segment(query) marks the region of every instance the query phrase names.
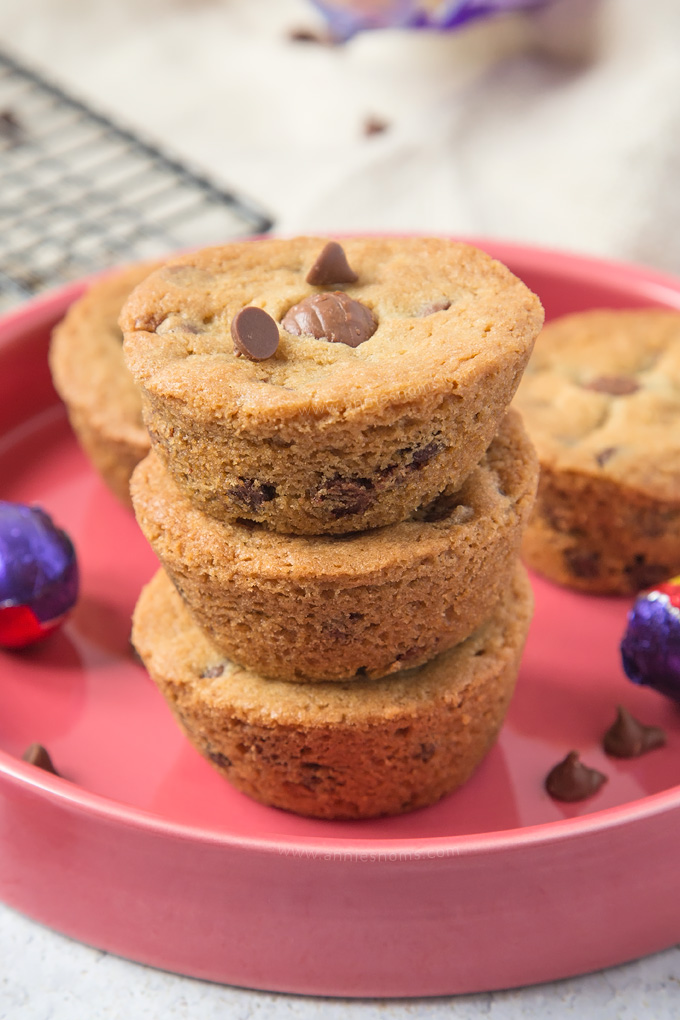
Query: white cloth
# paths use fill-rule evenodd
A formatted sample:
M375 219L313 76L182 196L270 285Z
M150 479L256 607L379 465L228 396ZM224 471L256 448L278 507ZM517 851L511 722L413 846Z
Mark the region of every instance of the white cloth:
M33 0L30 5L0 5L0 33L7 44L77 92L220 179L239 188L271 210L281 232L407 230L496 237L639 261L680 272L679 193L676 184L680 162L680 4L673 0L562 0L539 15L504 16L448 35L391 31L364 34L337 48L290 42L289 28L319 23L319 15L305 0L49 0ZM371 114L390 123L386 132L365 138L361 126Z

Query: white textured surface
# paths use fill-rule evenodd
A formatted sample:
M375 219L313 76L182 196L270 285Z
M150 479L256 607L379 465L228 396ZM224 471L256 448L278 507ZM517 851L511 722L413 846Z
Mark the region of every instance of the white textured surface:
M675 0L603 0L598 25L586 15L597 0L566 0L534 22L517 17L442 38L384 33L359 38L344 50L291 44L286 30L316 21L303 0L33 0L0 4L0 34L4 43L71 89L263 203L274 213L281 231L405 229L487 235L641 261L680 272L680 59L680 4ZM154 971L78 945L0 906L0 1020L96 1020L100 1018L262 1018L408 1017L510 1020L670 1020L680 1015L680 948L595 975L530 989L416 1002L345 1002L273 995L220 987ZM371 114L391 122L388 133L365 139L361 124Z
M247 1020L342 1020L370 1020L419 1018L423 1020L591 1020L677 1020L680 1010L680 947L637 962L584 977L531 988L457 997L410 1000L333 1000L264 993L218 986L157 971L84 947L39 926L0 906L0 1020L159 1020Z

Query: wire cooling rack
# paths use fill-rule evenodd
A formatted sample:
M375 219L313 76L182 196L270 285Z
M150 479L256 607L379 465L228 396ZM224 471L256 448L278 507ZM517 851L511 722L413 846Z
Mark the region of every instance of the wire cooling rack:
M0 50L0 311L43 290L122 262L156 257L179 248L214 243L249 234L266 232L273 225L270 218L241 196L224 189L91 108Z

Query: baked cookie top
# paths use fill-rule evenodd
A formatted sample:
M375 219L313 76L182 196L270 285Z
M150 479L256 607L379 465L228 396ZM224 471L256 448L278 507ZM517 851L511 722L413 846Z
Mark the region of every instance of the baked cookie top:
M680 501L680 313L657 309L633 310L594 310L570 315L550 322L541 333L513 404L522 412L543 469L599 475L662 500Z
M195 419L208 422L227 418L232 428L247 430L253 427L273 433L285 422L307 414L316 423L379 417L381 407L422 399L424 393L448 395L487 375L524 363L543 320L540 301L502 265L470 246L438 238L355 238L341 241L356 282L310 285L306 279L328 240L306 236L290 240L261 240L208 249L176 259L147 278L132 294L121 314L127 364L135 378L151 395L181 403ZM371 335L356 346L306 334L296 335L282 325L285 316L306 299L321 296L325 305L334 294L333 321L344 318L354 328L347 297L372 314L377 323ZM261 361L241 356L232 337L232 321L246 307L264 309L279 327L279 344L274 354ZM313 312L323 320L324 308Z
M93 283L83 296L71 305L64 318L54 329L50 351L50 365L55 385L60 395L68 405L86 413L91 422L105 428L107 433L140 442L148 441L141 414L141 398L138 388L125 365L122 347L123 338L118 322L120 311L130 292L153 270L161 264L154 262L128 266Z

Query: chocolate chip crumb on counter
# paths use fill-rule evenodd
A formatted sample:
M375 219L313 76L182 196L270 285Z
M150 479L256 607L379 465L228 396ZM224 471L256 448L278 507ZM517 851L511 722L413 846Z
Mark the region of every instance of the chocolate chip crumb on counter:
M473 247L437 238L352 238L337 242L320 237L231 244L180 257L150 276L132 295L121 315L126 361L142 393L144 419L155 451L195 507L220 520L248 519L289 535L362 531L400 521L451 486L460 487L487 449L514 394L543 320L539 300L507 269ZM278 345L268 357L251 357L233 340L232 325L248 309L260 309L278 326Z
M490 618L465 641L419 668L379 680L362 679L347 684L329 683L303 684L266 679L227 661L193 620L166 574L161 570L144 590L134 613L133 640L188 739L235 787L262 803L318 818L357 818L401 813L433 803L467 780L495 739L511 698L532 611L532 592L525 573L520 566Z
M541 471L536 507L522 546L525 560L532 569L565 586L592 593L629 594L654 585L680 571L680 313L656 309L594 310L567 316L549 323L540 335L515 400L538 452Z

